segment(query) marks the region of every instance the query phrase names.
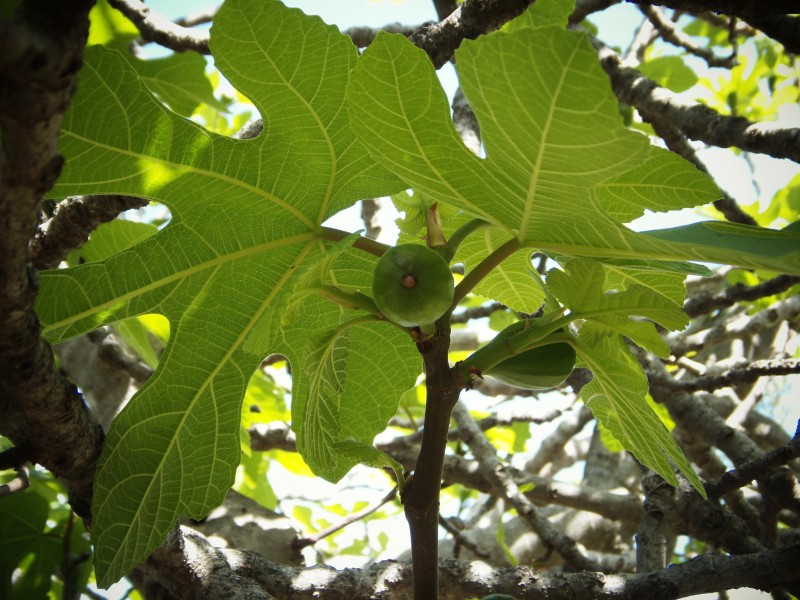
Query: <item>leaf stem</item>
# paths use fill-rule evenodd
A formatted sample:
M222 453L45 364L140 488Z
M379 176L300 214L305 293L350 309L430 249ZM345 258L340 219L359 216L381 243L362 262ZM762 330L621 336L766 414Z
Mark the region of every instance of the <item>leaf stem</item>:
M479 229L490 224L490 223L482 219L475 218L467 222L454 232L448 241L447 246L446 259L448 263L453 259L460 245L470 234Z
M353 246L358 249L369 253L379 257L383 255L390 247L390 246L365 237L357 237ZM343 240L353 233L334 228L326 227L321 227L320 232L323 239L336 242Z
M484 278L494 269L513 253L523 246L518 239L515 238L508 241L499 247L490 254L474 268L469 271L459 284L455 288L453 301L450 308L451 313L469 292Z
M347 292L333 286L320 285L307 288L307 293L317 293L343 307L356 310L363 310L377 316L382 318L380 311L371 298L359 292Z

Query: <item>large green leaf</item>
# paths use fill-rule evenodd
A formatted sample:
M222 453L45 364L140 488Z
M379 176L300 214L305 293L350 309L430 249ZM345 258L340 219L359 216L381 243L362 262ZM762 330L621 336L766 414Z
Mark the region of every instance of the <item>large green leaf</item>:
M112 193L136 195L165 203L172 212L172 221L162 231L107 259L65 270L43 273L37 308L47 338L54 342L89 331L97 326L144 313L163 313L170 321L171 337L154 375L116 419L109 432L97 472L93 511L93 534L98 582L106 588L155 549L181 513L199 519L220 502L233 482L240 455L239 430L241 400L251 375L268 352L287 352L300 374L317 365L333 377L311 387L302 375L294 380L294 407L308 404L346 419L358 413L365 432L382 430L402 390L414 384L409 365L415 349L402 332L385 323L365 323L340 334L340 319L306 315L306 309L341 314L339 306L309 297L287 312L294 295L308 292L297 282L329 252L318 227L328 217L362 197L397 192L403 185L370 158L350 131L344 97L349 75L359 58L353 44L335 29L273 0L229 0L215 17L211 42L217 65L237 88L254 101L264 118L264 132L254 140L236 140L215 135L167 110L146 88L121 53L89 47L78 92L64 121L60 147L68 161L53 195ZM372 442L356 425L342 426L319 446L303 446L309 463L321 463L332 445L347 441ZM329 341L330 352L321 356L313 344L293 344L291 327L313 329L314 335ZM369 336L369 357L384 368L400 363L391 376L380 378L366 367L351 365L351 357L362 359ZM358 452L342 453L328 477L340 476L358 460ZM360 389L381 390L381 409L374 409L370 394L353 407ZM342 392L330 396L327 384L339 377L344 368L348 381ZM293 425L300 433L318 425L304 423L309 411L293 414Z
M657 332L653 323L631 319L631 317L646 317L671 330L681 329L690 321L681 306L653 289L639 284L630 285L624 290L612 290L604 293L605 273L601 264L587 259L580 259L569 263L564 271L554 270L550 271L547 278L548 287L562 303L571 310L575 318L590 320L628 337L635 342L662 357L669 356L669 349Z
M593 374L593 380L581 389L580 396L596 417L626 449L632 452L640 462L657 472L672 485L678 485L673 469L673 465L677 467L700 493L705 495L702 483L663 423L646 401L645 396L648 389L647 378L622 337L608 333L603 327L591 323L582 327L576 348L580 364L589 368Z
M447 101L426 55L399 35L381 34L365 52L356 70L349 92L355 132L376 158L429 198L453 205L494 224L527 245L555 254L618 259L699 260L800 273L800 245L785 245L780 232L759 230L757 239L745 226L730 225L724 234L707 229L693 231L705 235L679 236L634 233L623 224L648 209L663 211L699 205L720 197L713 182L686 161L650 145L646 137L622 127L617 101L585 35L553 27L498 32L464 44L456 53L460 82L479 119L487 157L481 160L464 146L451 123ZM740 244L719 243L721 235Z

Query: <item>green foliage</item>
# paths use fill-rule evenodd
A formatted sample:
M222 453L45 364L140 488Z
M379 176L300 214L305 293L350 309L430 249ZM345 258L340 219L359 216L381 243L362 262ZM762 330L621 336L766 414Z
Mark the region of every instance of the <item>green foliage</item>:
M364 195L378 195L400 187L391 176L372 162L350 133L343 103L348 73L358 56L350 41L332 28L274 2L228 2L216 18L211 40L218 66L233 83L256 102L267 123L265 134L254 140L238 141L216 136L164 109L147 91L120 54L97 48L88 48L79 91L63 124L62 147L68 163L54 195L101 192L133 194L161 201L172 210L173 222L155 235L104 261L44 275L37 308L49 340L57 341L121 319L149 312L163 313L171 321L172 337L154 376L116 420L108 436L98 471L94 510L95 558L99 584L107 586L148 555L182 512L198 519L219 503L231 484L240 458L239 427L241 401L250 375L265 355L278 350L289 356L294 370L293 419L301 452L318 473L336 480L361 458L357 452L337 453L334 445L347 439L369 443L396 410L398 393L412 385L418 370L413 347L398 330L373 321L348 325L353 312L301 290L301 276L325 256L326 243L319 236L319 225L326 218ZM342 257L335 270L317 276L369 289L370 259ZM258 47L267 38L271 48Z
M411 207L405 233L417 234L419 216L436 201L453 226L478 217L489 223L461 243L455 258L482 275L474 293L529 313L546 303L546 315L513 338L519 345L489 349L503 359L545 342L569 344L595 377L580 395L605 427L643 462L674 483L673 463L702 491L697 477L645 399L646 379L622 336L663 357L667 351L651 320L671 330L684 327L682 278L706 270L675 261L700 260L800 273L800 233L714 223L640 234L624 226L647 210L663 211L704 204L719 197L717 187L694 167L622 126L616 101L586 36L562 28L568 3L541 2L511 29L464 43L456 55L460 81L480 121L487 159L480 159L464 147L452 125L448 103L427 57L402 37L382 33L361 58L349 39L321 21L272 0L228 0L215 17L210 44L218 68L263 115L264 132L253 140L236 140L204 129L163 106L186 115L215 103L204 84L172 86L175 65L142 65L100 45L87 50L78 92L64 121L60 147L68 162L52 195L125 193L162 202L172 211L172 221L159 232L122 232L120 245L81 255L87 263L43 274L36 308L48 341L57 342L124 319L157 312L169 319L170 339L162 355L142 353L157 371L117 418L106 439L96 478L93 536L98 583L106 588L150 554L181 515L202 519L232 487L241 456L242 398L271 395L263 379L247 385L263 358L272 352L287 355L292 367L292 424L300 453L316 474L335 482L359 462L403 470L370 444L401 405L412 417L420 412L419 394L411 389L420 371L419 355L407 334L367 310L377 249L321 227L326 219L360 199L414 190L414 197L394 196ZM271 490L257 487L267 469L246 456L238 488L267 506L275 505ZM543 280L529 265L532 251L543 251L562 265ZM486 257L509 242L519 249L487 270ZM33 539L42 528L39 510L17 535ZM125 39L109 20L107 30L93 29L100 41ZM140 350L148 344L147 330L127 330ZM576 335L563 328L575 321ZM270 409L286 418L277 402Z
M88 45L100 45L117 50L137 72L142 81L161 100L174 111L185 116L190 116L202 103L223 111L227 108L214 96L212 84L205 75L206 63L202 56L188 52L171 54L165 57L144 60L134 57L129 50L130 43L139 37L139 33L135 26L117 10L110 7L106 0L100 0L93 8L90 15L91 24Z
M661 56L647 61L640 66L639 71L647 77L653 80L660 85L669 89L675 92L681 92L690 88L698 82L698 78L692 69L688 67L680 57L674 56Z
M53 577L57 573L63 578L70 577L75 589L83 589L91 574L91 564L85 559L90 549L87 534L81 522L63 502L63 490L51 476L31 471L31 486L24 492L0 498L0 597L11 600L34 600L53 597L61 582ZM68 564L70 569L69 574L63 571Z

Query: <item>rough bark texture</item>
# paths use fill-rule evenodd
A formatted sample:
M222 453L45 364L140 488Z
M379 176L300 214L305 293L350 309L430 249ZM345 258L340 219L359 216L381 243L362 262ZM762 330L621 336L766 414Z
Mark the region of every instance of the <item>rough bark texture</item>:
M102 431L85 406L75 386L56 373L51 349L39 336L39 325L33 310L38 278L29 260L28 243L37 228L39 203L58 177L64 160L57 149L59 127L74 91L88 28L88 12L94 2L73 0L58 3L31 1L21 3L14 18L9 21L0 21L0 128L3 132L0 159L0 273L3 279L0 294L0 324L4 333L0 342L0 414L0 432L25 451L26 459L44 465L63 481L69 490L72 504L79 516L89 517L94 468L102 442Z

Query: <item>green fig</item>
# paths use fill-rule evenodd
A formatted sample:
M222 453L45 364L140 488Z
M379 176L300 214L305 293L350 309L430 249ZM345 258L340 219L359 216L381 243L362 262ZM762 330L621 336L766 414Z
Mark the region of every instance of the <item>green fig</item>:
M525 389L535 390L552 388L563 382L572 371L576 360L576 354L574 348L569 344L561 342L533 348L508 358L486 371L487 374L507 384Z
M404 327L417 327L432 324L447 311L453 299L454 287L453 278L447 263L440 254L426 246L415 244L401 244L388 250L379 260L374 271L372 288L373 298L377 307L386 318L395 323Z

